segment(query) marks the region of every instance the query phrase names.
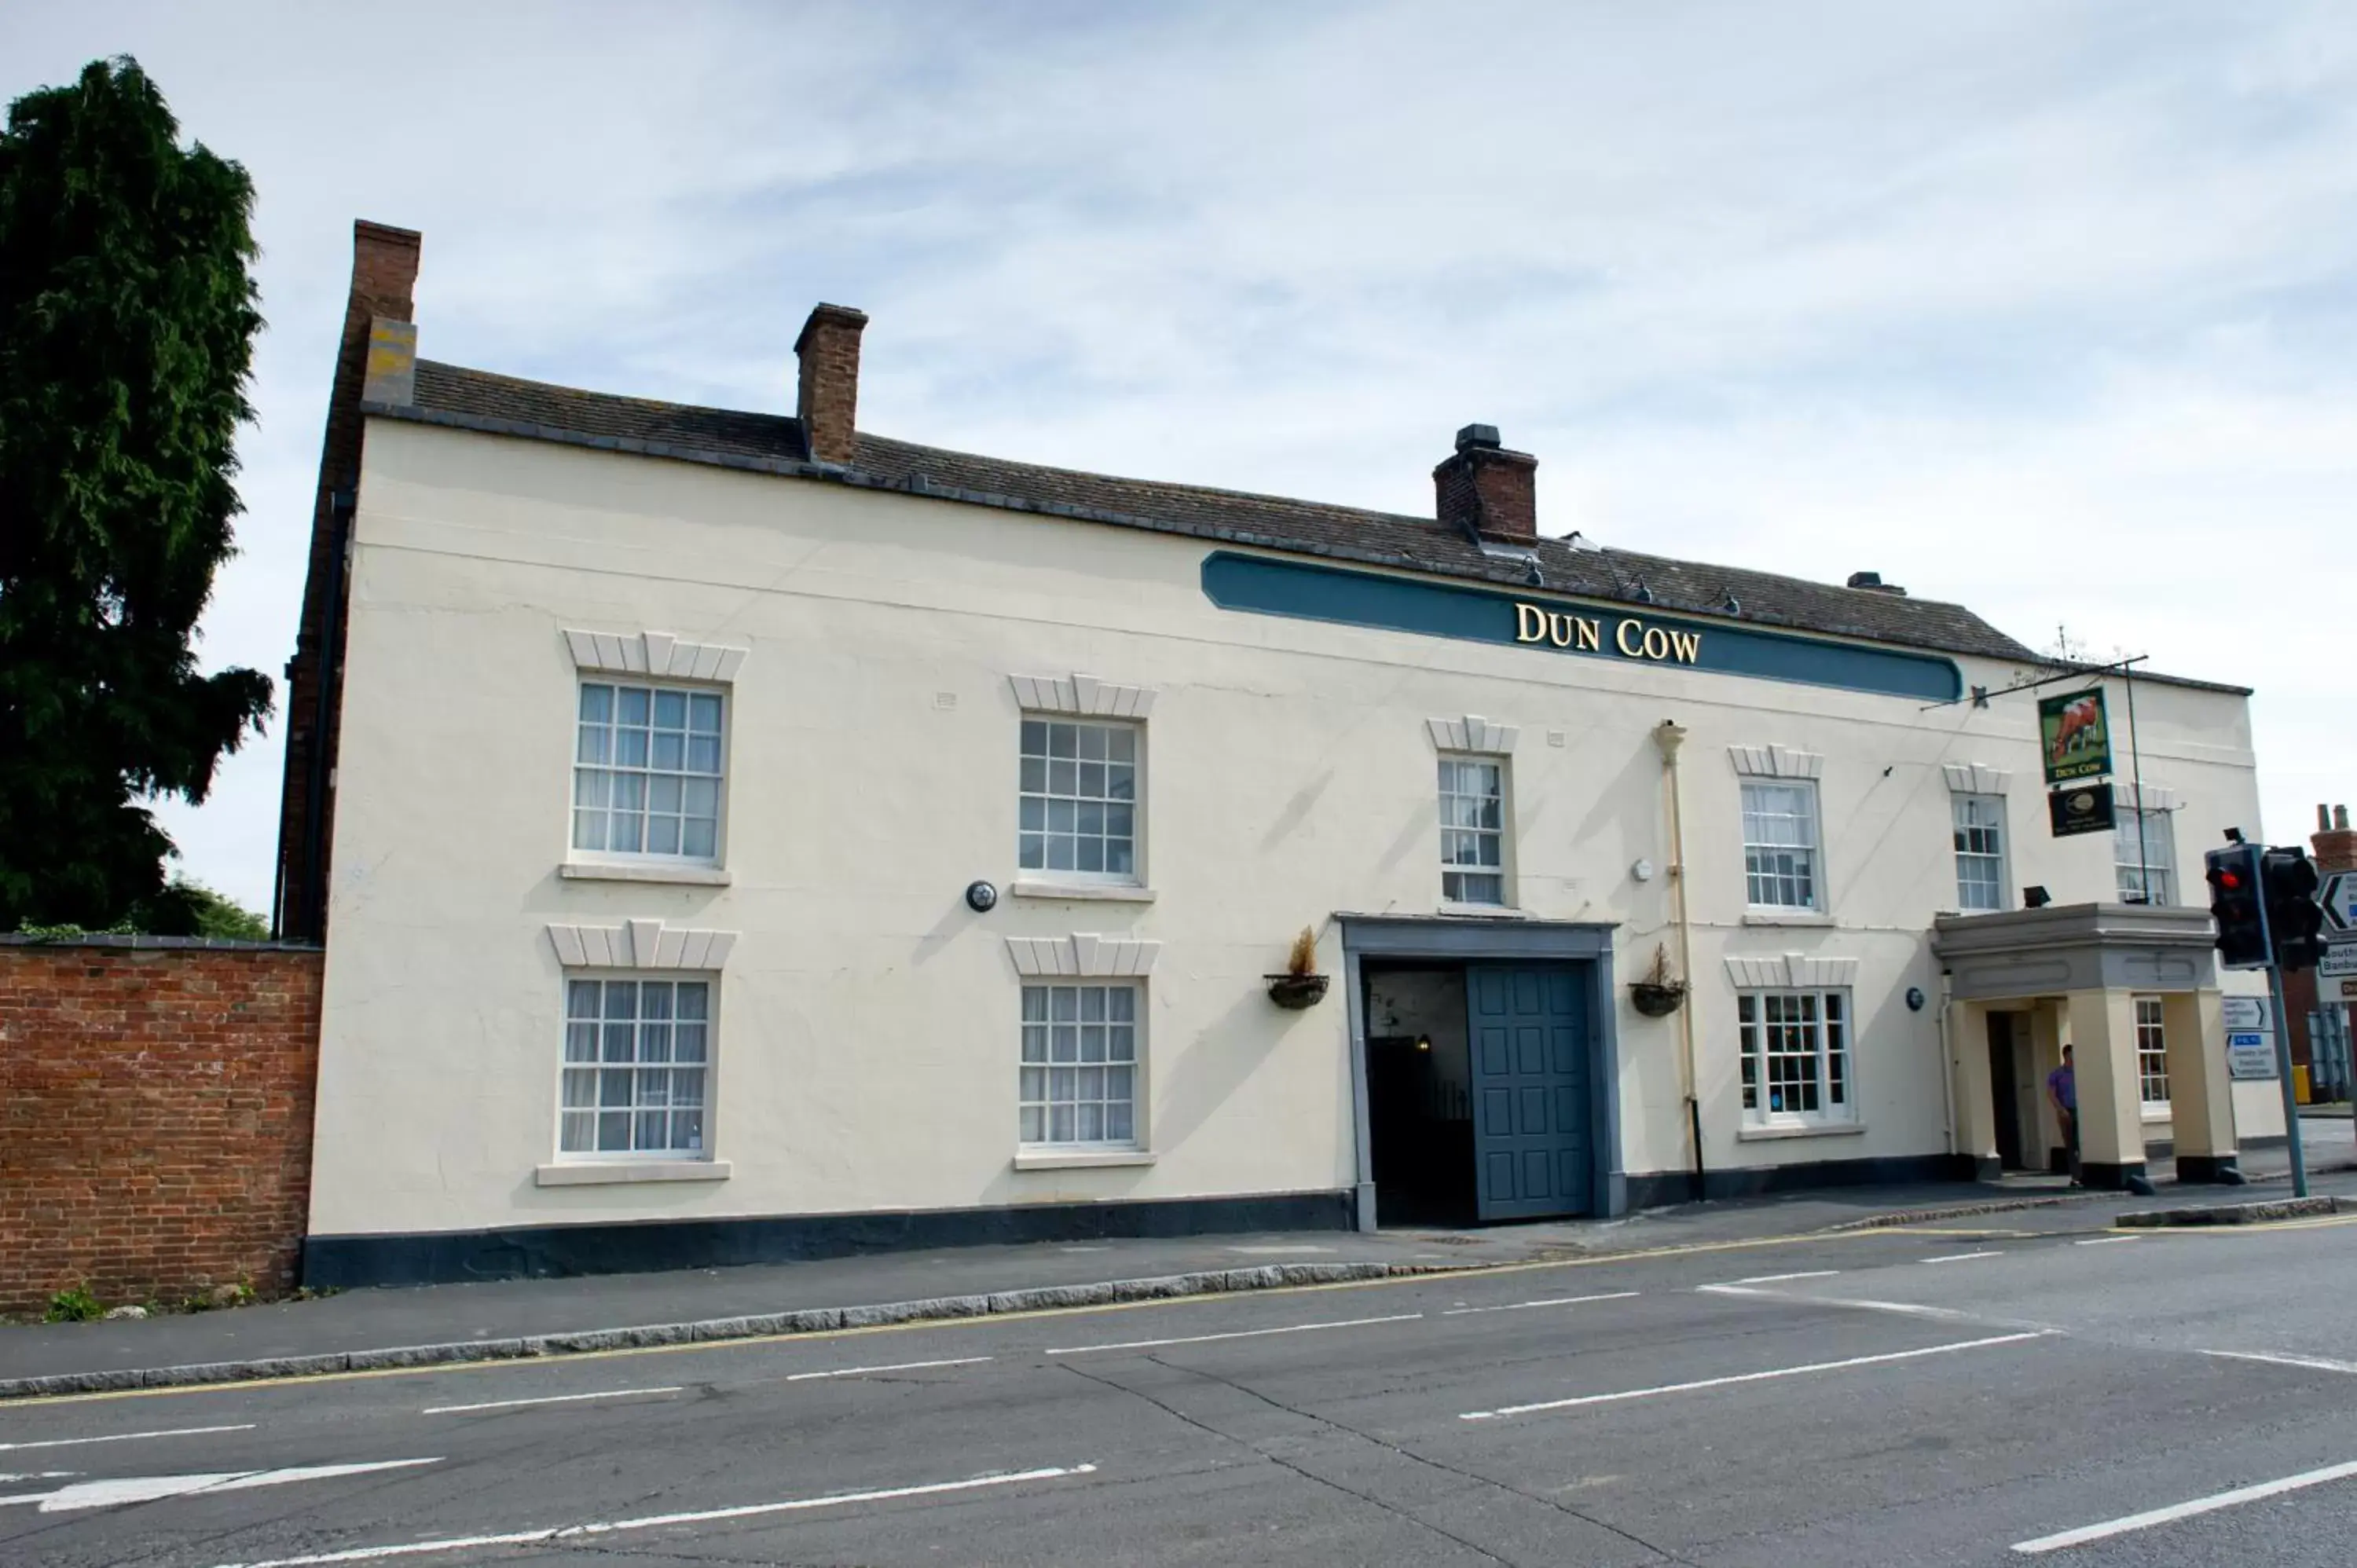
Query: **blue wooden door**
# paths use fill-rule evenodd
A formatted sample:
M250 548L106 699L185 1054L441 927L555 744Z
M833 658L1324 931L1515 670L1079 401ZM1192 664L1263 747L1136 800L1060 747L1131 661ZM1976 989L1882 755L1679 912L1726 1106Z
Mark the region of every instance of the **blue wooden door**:
M1588 1213L1593 1206L1592 1082L1587 1035L1589 972L1583 966L1470 965L1467 972L1479 1218L1487 1221Z

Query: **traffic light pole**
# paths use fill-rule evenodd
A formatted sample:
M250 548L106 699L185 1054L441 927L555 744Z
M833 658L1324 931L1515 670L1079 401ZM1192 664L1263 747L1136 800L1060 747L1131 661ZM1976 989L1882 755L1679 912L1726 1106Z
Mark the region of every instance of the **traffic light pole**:
M2268 960L2266 963L2278 1079L2285 1119L2294 1197L2304 1198L2309 1195L2302 1136L2298 1117L2280 962L2276 953L2267 911L2267 898L2263 876L2260 880L2258 915ZM2250 857L2255 867L2261 864L2259 854Z

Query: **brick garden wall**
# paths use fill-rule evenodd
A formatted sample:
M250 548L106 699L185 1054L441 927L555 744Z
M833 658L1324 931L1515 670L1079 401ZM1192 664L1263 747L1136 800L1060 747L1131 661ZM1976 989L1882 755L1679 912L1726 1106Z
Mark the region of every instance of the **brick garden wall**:
M307 1219L322 953L306 948L124 938L37 943L0 937L0 1312L40 1311L51 1292L83 1282L105 1303L180 1300L213 1285L248 1280L264 1294L292 1287Z

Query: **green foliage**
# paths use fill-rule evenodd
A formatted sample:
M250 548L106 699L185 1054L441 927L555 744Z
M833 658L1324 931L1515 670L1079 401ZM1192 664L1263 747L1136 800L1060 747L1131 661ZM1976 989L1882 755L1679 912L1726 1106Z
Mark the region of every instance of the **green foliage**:
M45 1322L52 1323L97 1321L103 1316L105 1309L102 1303L89 1290L86 1282L56 1292L51 1295L44 1318Z
M104 929L94 930L74 924L39 924L28 920L17 927L19 935L59 940L91 935L165 934L242 940L267 940L271 935L267 920L204 884L177 875L160 893L135 905L128 915Z
M252 187L243 169L198 145L184 148L162 95L131 59L90 64L74 85L35 91L13 102L0 141L0 930L29 921L102 928L128 918L161 934L194 934L199 915L190 899L168 897L162 863L173 846L141 801L162 794L203 800L218 762L271 712L271 682L249 669L199 675L190 643L217 569L231 552L235 430L252 413L243 393L259 317L253 276Z

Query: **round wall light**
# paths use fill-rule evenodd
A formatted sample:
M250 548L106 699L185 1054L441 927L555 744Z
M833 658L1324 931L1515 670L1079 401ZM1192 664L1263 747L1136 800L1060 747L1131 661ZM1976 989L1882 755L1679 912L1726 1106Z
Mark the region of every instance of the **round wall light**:
M1926 1004L1925 993L1919 987L1910 986L1905 993L1904 1000L1910 1011L1920 1012Z
M998 900L998 893L995 886L986 880L977 880L969 884L963 894L964 901L971 909L977 913L986 912L994 908Z

